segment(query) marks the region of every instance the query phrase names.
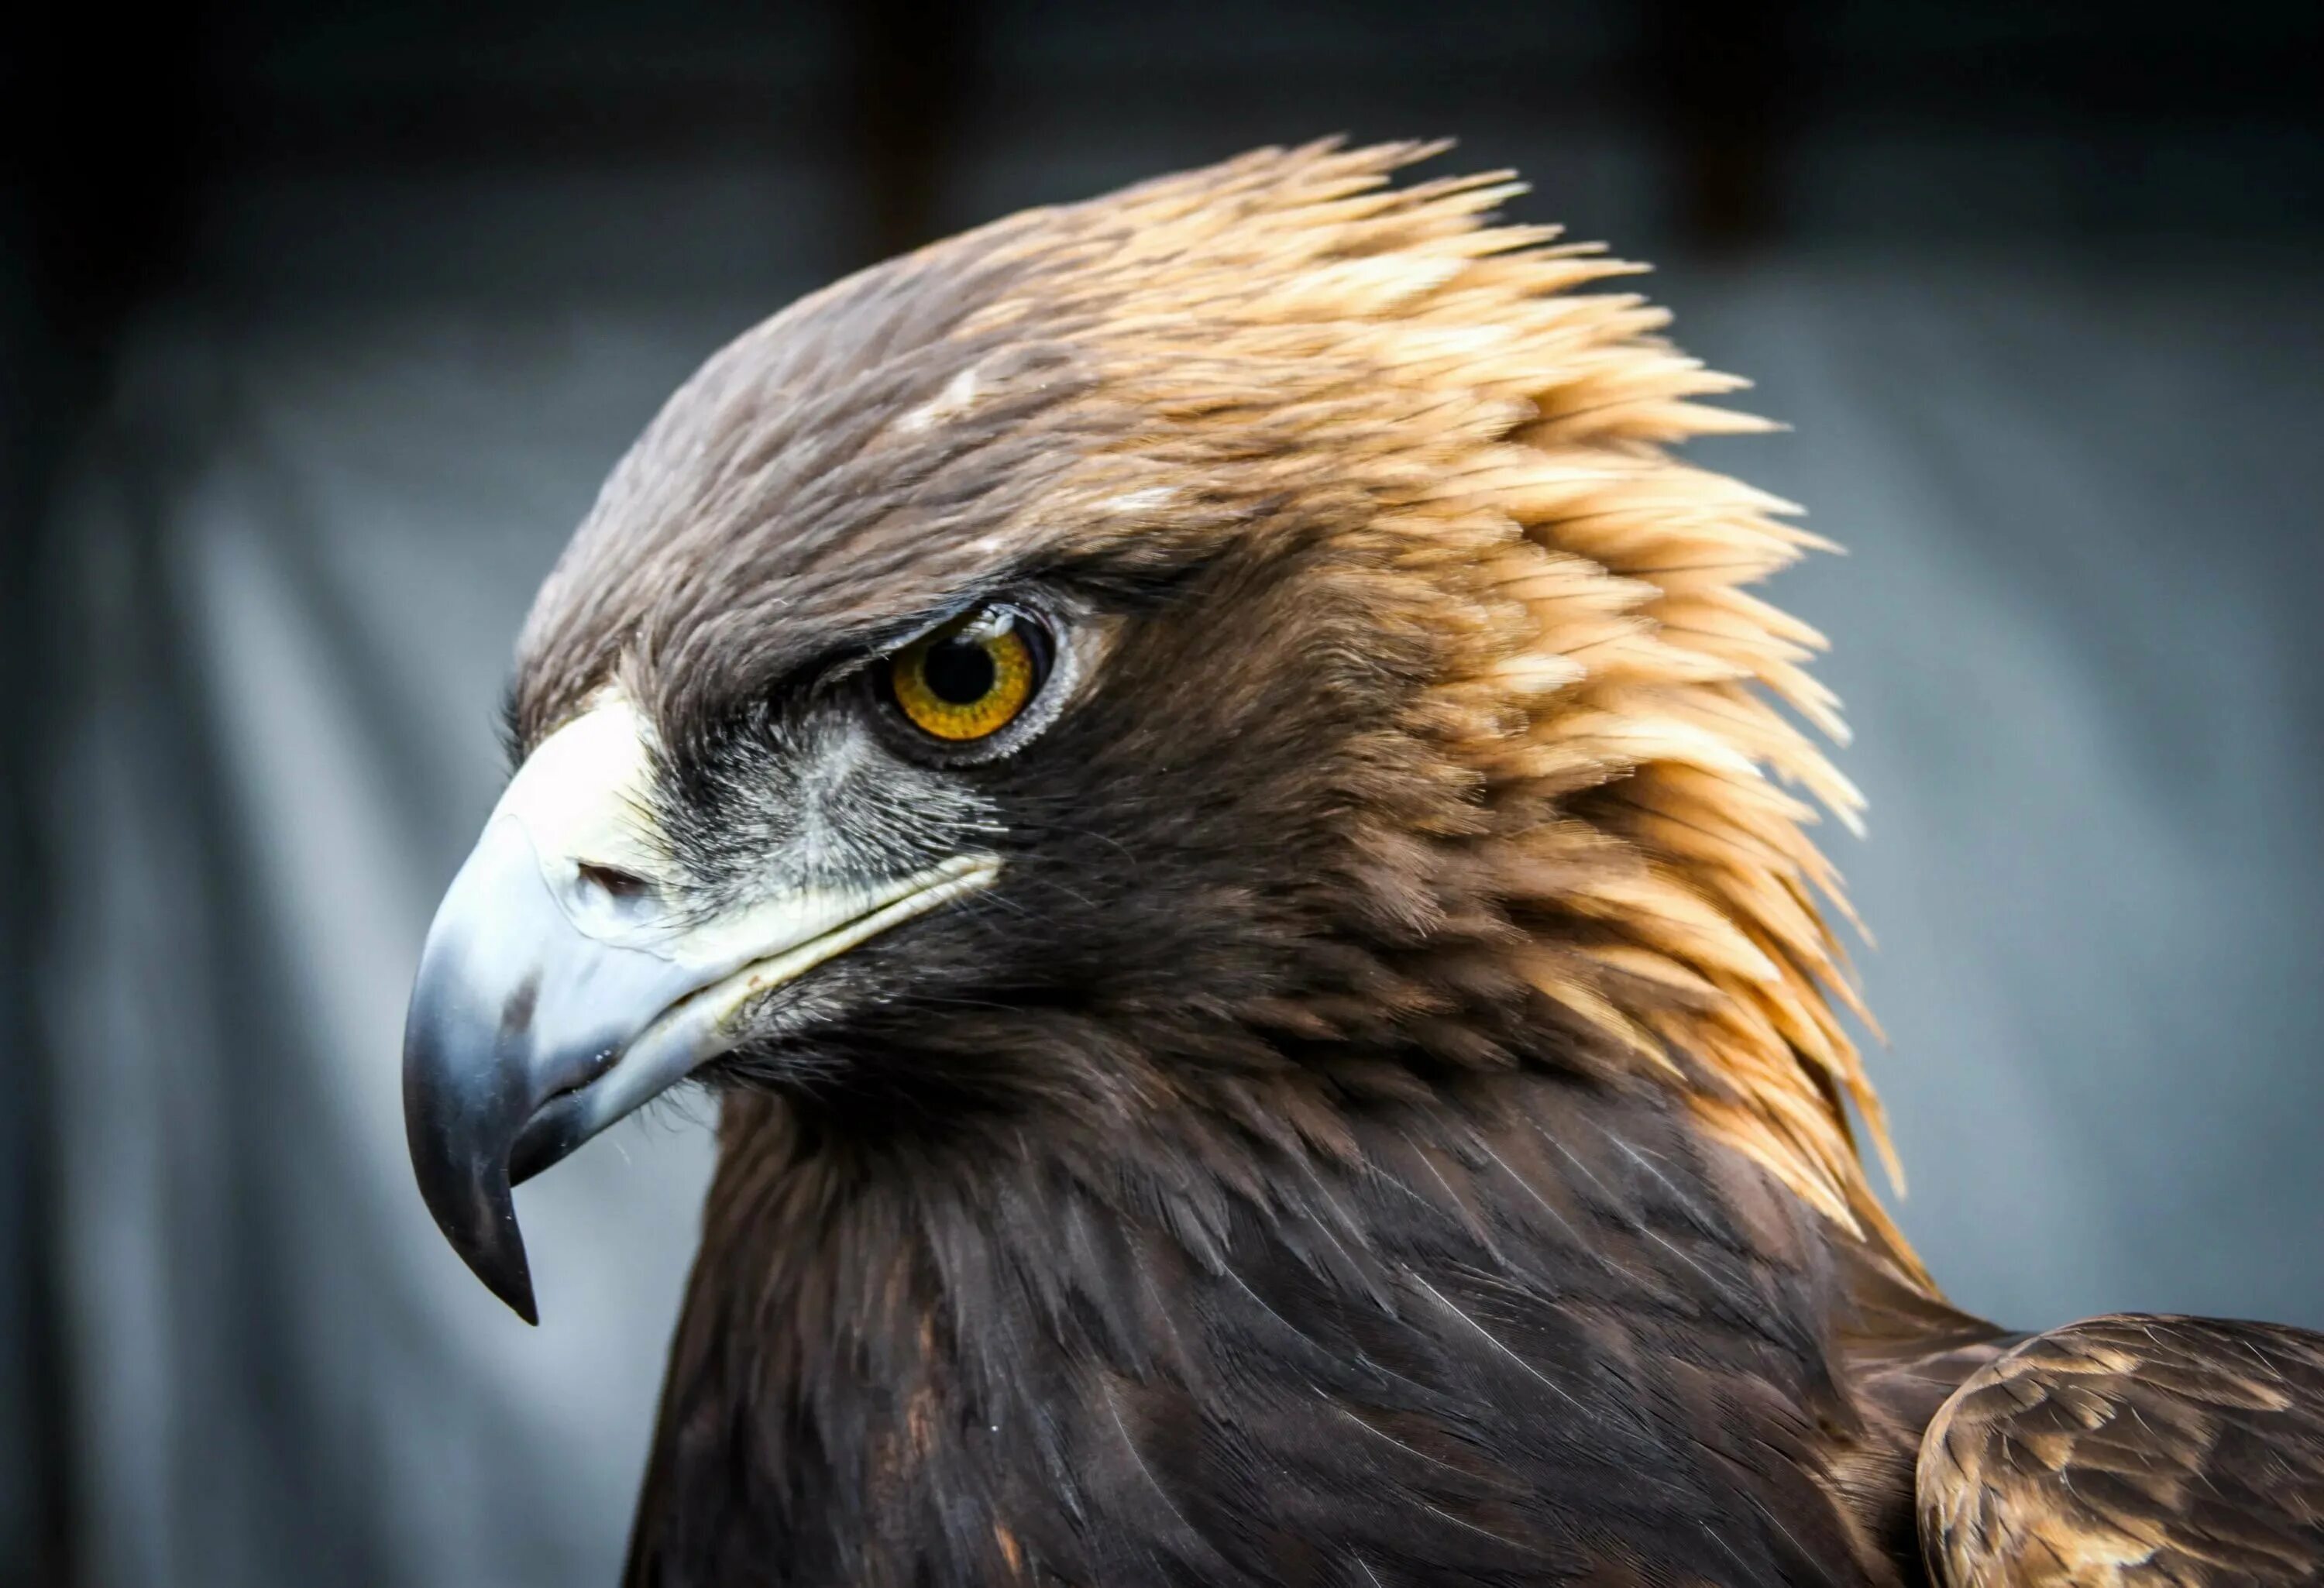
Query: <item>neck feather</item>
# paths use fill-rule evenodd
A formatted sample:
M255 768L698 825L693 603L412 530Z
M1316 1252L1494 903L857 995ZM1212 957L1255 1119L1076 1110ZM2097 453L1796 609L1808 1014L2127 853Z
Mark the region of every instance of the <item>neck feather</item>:
M1538 1580L1617 1558L1651 1562L1674 1580L1886 1582L1892 1569L1857 1517L1831 1499L1831 1474L1873 1431L1833 1358L1844 1237L1748 1159L1709 1140L1667 1093L1573 1077L1500 1076L1432 1100L1344 1113L1334 1138L1292 1148L1225 1125L1055 1140L1036 1153L1006 1130L909 1153L816 1135L763 1097L732 1100L703 1250L675 1350L632 1559L632 1581L1205 1583Z

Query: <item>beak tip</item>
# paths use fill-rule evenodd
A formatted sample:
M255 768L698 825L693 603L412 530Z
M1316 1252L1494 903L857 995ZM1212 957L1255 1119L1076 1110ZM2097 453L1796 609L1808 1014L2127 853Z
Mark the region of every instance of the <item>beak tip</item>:
M462 1249L461 1256L485 1287L529 1325L539 1326L539 1314L524 1243L515 1218L512 1196L504 1188L501 1194L500 1216L493 1226L499 1237L475 1248Z
M479 1148L456 1131L436 1128L432 1109L410 1107L407 1118L412 1162L422 1198L439 1232L475 1278L528 1324L538 1325L539 1319L527 1253L516 1214L504 1148ZM501 1134L487 1131L487 1142Z
M438 1225L464 1262L484 1286L529 1325L538 1325L539 1315L523 1240L515 1217L512 1196L504 1179L495 1187L476 1186L465 1210L470 1217L444 1218L439 1212Z

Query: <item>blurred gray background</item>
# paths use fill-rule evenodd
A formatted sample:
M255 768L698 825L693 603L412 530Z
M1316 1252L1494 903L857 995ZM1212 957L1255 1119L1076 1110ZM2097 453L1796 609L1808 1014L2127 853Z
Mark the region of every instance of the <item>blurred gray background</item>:
M719 342L831 275L965 224L1271 141L1457 134L1460 166L1518 165L1536 185L1516 209L1650 259L1690 347L1761 383L1749 402L1796 430L1702 450L1810 509L1852 551L1788 575L1776 595L1825 628L1858 739L1841 762L1873 800L1869 840L1831 839L1881 943L1861 965L1892 1042L1873 1060L1913 1181L1902 1221L1963 1304L2028 1325L2119 1306L2259 1315L2324 1327L2324 621L2323 7L1646 3L1201 4L1155 14L1047 4L312 5L183 5L164 23L82 6L5 23L8 183L0 214L0 1582L61 1584L562 1583L612 1580L707 1163L702 1122L675 1110L626 1126L523 1194L546 1323L528 1331L466 1275L430 1226L404 1166L396 1059L405 986L428 915L497 790L493 708L529 596L615 457L671 386Z

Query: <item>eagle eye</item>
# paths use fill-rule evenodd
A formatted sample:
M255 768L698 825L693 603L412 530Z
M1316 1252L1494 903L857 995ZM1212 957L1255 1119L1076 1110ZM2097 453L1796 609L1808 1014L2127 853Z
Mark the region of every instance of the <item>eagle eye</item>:
M1050 669L1055 647L1048 631L1039 619L1020 608L988 602L908 644L888 660L888 688L897 709L914 728L936 740L958 746L989 738L1018 720L1040 694Z

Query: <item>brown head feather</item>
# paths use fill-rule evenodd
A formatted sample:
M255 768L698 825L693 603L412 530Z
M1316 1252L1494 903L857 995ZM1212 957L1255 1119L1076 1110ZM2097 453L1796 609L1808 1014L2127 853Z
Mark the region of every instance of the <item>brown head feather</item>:
M1833 1000L1855 1003L1826 910L1846 911L1836 871L1810 839L1807 793L1851 826L1861 799L1789 713L1837 737L1835 702L1801 667L1822 638L1746 590L1818 545L1781 501L1672 457L1670 444L1759 423L1702 401L1738 388L1658 338L1666 316L1634 295L1578 291L1637 268L1487 217L1517 189L1500 173L1391 187L1390 173L1436 151L1416 143L1346 150L1329 144L1259 152L1089 203L1018 216L847 281L790 309L713 359L640 440L547 588L523 642L519 733L534 739L613 669L680 742L716 700L772 686L816 642L882 633L923 611L929 588L977 588L1069 558L1167 567L1231 537L1331 536L1341 543L1374 633L1434 659L1379 752L1399 769L1349 821L1362 910L1404 933L1405 1020L1420 1029L1462 990L1515 975L1635 1068L1681 1089L1704 1130L1746 1152L1831 1219L1918 1269L1868 1190L1846 1113L1851 1099L1886 1150L1880 1110ZM1328 1037L1345 1012L1317 1003L1250 1011L1280 1030ZM1458 1021L1439 1020L1442 1053L1461 1056Z

